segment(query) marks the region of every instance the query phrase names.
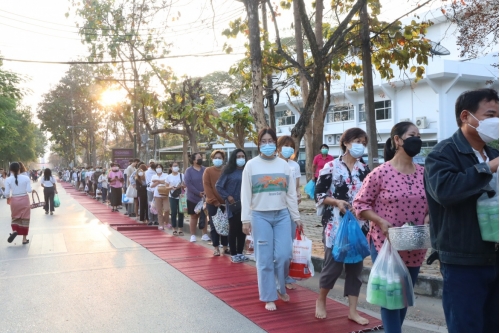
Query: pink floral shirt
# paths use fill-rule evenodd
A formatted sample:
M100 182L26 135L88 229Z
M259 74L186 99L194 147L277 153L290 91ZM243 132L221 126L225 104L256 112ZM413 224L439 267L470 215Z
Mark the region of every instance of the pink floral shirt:
M358 193L354 201L353 206L358 216L365 210L372 210L378 215L390 223L395 227L399 227L408 222L412 222L416 225L423 225L425 217L428 212L428 206L424 186L424 168L415 164L416 172L410 175L406 175L399 172L392 166L390 162L386 162L375 169L365 178L361 189ZM427 250L406 251L399 251L400 256L408 267L420 267L425 257ZM385 239L381 229L371 221L368 237L372 239L377 251L380 251Z

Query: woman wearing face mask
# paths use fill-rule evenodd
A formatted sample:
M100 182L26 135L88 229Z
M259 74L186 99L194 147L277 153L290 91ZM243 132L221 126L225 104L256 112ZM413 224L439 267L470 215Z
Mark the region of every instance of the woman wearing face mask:
M206 207L208 212L210 228L211 228L210 234L214 251L214 256L220 256L219 245L222 243L224 254L230 254L227 248L228 242L228 236L220 236L217 232L213 223L213 216L216 215L219 208L224 212L226 208L224 205L224 201L217 191L215 186L217 181L221 175L223 167L225 155L223 151L219 150L214 150L211 154L211 159L214 165L213 167L208 167L203 175L203 184L206 197Z
M188 213L190 216L190 231L191 235L190 240L192 242L196 242L196 226L200 217L200 213L197 214L194 210L196 206L203 198L205 194L203 184L203 175L206 168L202 165L203 161L202 157L200 153L195 153L190 155L189 161L193 165L185 170L185 183L187 190L187 199ZM205 227L203 230L202 240L206 241L210 241L210 238L207 234L207 225L205 222Z
M139 203L139 221L142 223L148 223L148 210L147 189L147 185L145 175L147 168L145 164L140 164L138 169L135 173L135 184L137 192L137 196Z
M103 171L101 175L99 176L98 183L101 184L101 195L102 203L106 203L107 202L108 186L108 177L106 172L107 171L103 169Z
M165 225L169 223L170 207L169 200L168 196L163 196L159 194L158 187L161 186L167 187L168 192L172 189L167 183L167 174L163 173L163 166L160 164L156 164L156 175L153 176L150 187L154 189L154 196L155 206L158 212L158 224L159 222L158 230L164 230Z
M179 208L179 201L180 195L185 187L184 182L184 175L179 172L179 166L178 162L173 162L171 166L173 172L167 176L167 182L171 189L169 196L170 205L171 213L171 223L174 230L173 233L174 236L184 236L183 230L184 214Z
M374 262L388 234L388 229L392 227L400 227L407 222L411 222L416 225L422 225L428 222L428 206L424 186L424 168L413 162L413 157L420 152L422 143L418 129L412 122L402 122L397 124L392 128L390 136L385 145L384 152L385 163L374 169L366 178L353 203L354 208L359 218L371 221L371 226L368 235L372 260ZM426 249L411 251L399 251L400 256L407 267L411 276L414 285L417 280L418 274L426 253ZM381 315L385 331L389 333L400 332L406 313L406 308L399 310L389 310L382 307Z
M259 292L260 300L266 303L265 308L270 311L276 310L275 301L279 298L285 302L289 302L289 296L286 292L285 279L288 273L292 251L291 226L290 215L298 227L302 226L298 210L296 188L288 163L280 158L276 157L276 146L277 138L273 129L265 128L260 131L258 137L259 149L259 155L248 162L243 172L242 178L241 201L243 230L246 235L252 233L254 240Z
M362 284L361 275L363 267L363 261L356 263L345 264L334 260L332 254L332 248L339 227L346 209L352 209L351 205L363 182L370 170L361 158L364 153L368 140L366 132L358 128L352 128L344 132L340 140L340 145L343 155L334 161L328 162L320 172L315 192L316 207L322 209L323 241L325 249L324 262L319 284L320 288L319 296L316 302L316 317L320 319L326 318L326 299L329 291L333 288L335 283L345 269L346 275L344 289L344 297L348 297L349 305L349 319L361 325L368 325L368 320L360 316L356 309L360 290Z
M285 160L289 165L293 176L292 177L296 186L297 198L298 205L301 201L300 188L300 176L301 178L300 168L299 164L292 159L291 159L295 152L295 143L290 136L285 135L278 138L278 146L279 156ZM288 276L287 276L285 285L287 289L293 290L297 288L292 284L296 281ZM292 220L291 233L292 241L295 237L295 224Z
M234 263L241 263L249 260L243 253L246 236L243 232L242 228L241 213L241 193L242 173L246 163L246 153L241 149L235 149L231 154L228 163L216 184L216 190L224 200L226 204L227 211L229 222L229 235L228 235L231 260Z
M111 166L111 170L108 175L108 181L110 185L111 193L110 200L110 204L112 207L112 212L118 212L118 208L122 203L122 187L124 179L123 174L120 170L118 164L112 163Z
M321 153L315 156L313 160L313 164L312 164L314 176L314 181L316 182L318 178L320 170L322 170L326 163L327 163L334 160L333 156L332 156L328 154L329 150L329 149L328 145L322 143L321 148Z

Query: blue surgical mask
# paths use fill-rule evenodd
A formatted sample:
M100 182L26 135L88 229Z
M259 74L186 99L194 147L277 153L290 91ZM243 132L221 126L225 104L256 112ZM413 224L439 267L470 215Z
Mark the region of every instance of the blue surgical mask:
M291 157L294 153L294 149L292 147L288 147L284 146L286 147L282 147L281 153L283 157L287 159Z
M365 150L365 146L363 144L357 143L353 143L350 149L349 148L349 152L352 157L357 159L363 156Z
M269 157L273 156L276 150L276 146L273 142L272 144L268 144L262 145L260 147L260 152L264 154L264 155Z
M221 159L214 159L213 162L214 166L218 167L222 166L223 162L223 160Z
M243 167L246 163L246 159L244 158L238 158L237 160L236 158L236 163L238 167Z

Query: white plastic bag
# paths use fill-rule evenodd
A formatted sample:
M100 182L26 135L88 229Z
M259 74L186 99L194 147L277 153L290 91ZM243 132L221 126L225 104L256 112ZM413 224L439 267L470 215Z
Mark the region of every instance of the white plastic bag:
M137 196L137 190L132 186L134 185L129 185L126 192L126 196L130 198L136 198Z
M194 212L197 214L199 214L203 208L204 201L202 200L199 201L201 202L198 202L194 209Z
M216 215L212 216L212 220L215 227L217 233L222 236L228 236L229 232L229 223L227 215L227 212L222 212L220 206L217 210L217 211Z
M87 192L89 191L88 185L85 185L85 187L84 191Z
M409 306L413 306L415 302L412 280L408 269L401 258L398 252L393 248L387 239L383 245L372 267L369 278L367 289L367 301L372 304L380 306L390 310L402 309Z
M156 215L157 213L158 215L158 212L155 205L155 200L154 198L150 204L150 209L151 213Z
M293 241L292 259L290 265L289 276L296 280L304 280L314 276L314 267L312 261L312 241L303 235L302 230L298 228L296 230L296 237Z

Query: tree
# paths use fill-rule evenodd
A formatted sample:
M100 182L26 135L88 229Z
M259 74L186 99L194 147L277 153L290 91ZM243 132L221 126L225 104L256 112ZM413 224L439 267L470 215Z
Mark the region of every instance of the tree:
M244 81L240 74L221 71L217 71L207 75L202 78L201 82L204 92L210 95L214 102L214 107L217 108L225 107L230 105L237 100L245 102L250 102L252 97L250 90L244 86Z
M457 44L460 48L460 57L474 58L494 51L498 52L499 24L499 0L464 0L458 1L454 0L448 7L442 9L443 13L454 23L458 25ZM498 68L498 63L494 65Z

